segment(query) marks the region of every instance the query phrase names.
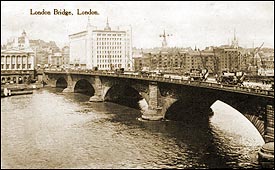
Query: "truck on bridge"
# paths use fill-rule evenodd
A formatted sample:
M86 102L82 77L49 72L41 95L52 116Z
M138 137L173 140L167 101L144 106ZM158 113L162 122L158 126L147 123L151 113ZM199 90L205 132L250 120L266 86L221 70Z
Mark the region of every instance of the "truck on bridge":
M209 74L209 73L208 69L190 69L189 78L189 80L196 80L203 81L207 80L207 78Z
M245 77L245 73L241 71L237 71L231 72L227 71L223 71L221 75L218 77L216 79L218 83L228 84L235 85L243 85L243 82Z

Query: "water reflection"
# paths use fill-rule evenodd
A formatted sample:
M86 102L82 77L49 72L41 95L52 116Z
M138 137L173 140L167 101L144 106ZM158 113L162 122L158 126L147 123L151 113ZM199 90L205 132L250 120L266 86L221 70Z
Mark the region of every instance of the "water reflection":
M94 103L88 102L89 97L82 94L70 93L62 93L57 89L42 89L37 91L32 95L13 96L9 98L1 98L1 141L2 167L7 168L243 168L250 167L257 168L258 166L253 156L256 155L254 150L258 143L248 146L240 141L234 139L240 136L229 133L221 128L219 122L215 120L220 115L216 114L207 122L204 122L203 129L201 125L195 124L189 124L179 121L140 121L136 118L141 118L141 111L113 103L106 102L100 103Z

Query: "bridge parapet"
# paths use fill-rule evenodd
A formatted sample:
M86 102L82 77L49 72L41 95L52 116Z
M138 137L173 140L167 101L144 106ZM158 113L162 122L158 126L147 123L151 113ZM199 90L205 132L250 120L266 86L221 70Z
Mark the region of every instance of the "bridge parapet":
M48 70L44 72L46 73L55 74L65 74L63 73L72 74L90 75L97 76L105 76L110 77L127 78L132 79L145 80L155 82L163 82L168 83L185 85L190 86L206 88L233 92L256 95L264 96L274 98L274 90L269 90L256 88L252 88L240 86L230 85L226 84L222 84L207 82L197 81L193 81L181 79L175 79L162 77L152 76L146 76L138 75L124 74L108 73L99 72L77 71L69 71L71 72L65 71L58 71Z

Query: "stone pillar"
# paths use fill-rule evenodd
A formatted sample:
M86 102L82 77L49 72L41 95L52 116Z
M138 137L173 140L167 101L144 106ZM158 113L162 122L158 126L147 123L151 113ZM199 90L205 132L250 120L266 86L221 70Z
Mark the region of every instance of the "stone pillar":
M103 102L104 100L104 91L103 87L104 88L101 81L99 76L95 76L95 83L93 87L94 87L95 91L94 97L93 95L89 100L91 102Z
M150 82L149 85L149 97L148 110L144 111L142 118L148 120L159 120L163 119L162 109L161 96L157 83L158 82Z
M267 105L266 110L266 124L265 137L265 141L268 142L274 142L274 107L271 105Z
M268 143L267 143L263 145L258 153L258 160L260 164L262 167L263 168L267 168L274 169L274 142L270 142Z
M6 68L7 60L7 56L5 54L4 59L4 71Z
M258 159L263 169L264 168L269 168L274 169L274 106L270 105L267 105L266 110L266 123L265 140L266 143L263 145L258 153Z
M14 63L15 65L15 70L17 70L17 64L18 56L16 54Z
M19 60L19 56L17 54L16 59L16 69L19 70L20 70L20 67L18 67L18 64L20 64Z
M21 56L21 68L23 71L23 56Z
M61 92L69 93L73 93L74 91L74 83L70 74L67 74L67 88L66 88Z
M19 76L16 76L16 84L19 84Z
M29 69L28 66L28 59L30 55L28 54L26 57L26 65L27 71Z
M9 67L11 71L12 69L12 56L10 56L10 66Z

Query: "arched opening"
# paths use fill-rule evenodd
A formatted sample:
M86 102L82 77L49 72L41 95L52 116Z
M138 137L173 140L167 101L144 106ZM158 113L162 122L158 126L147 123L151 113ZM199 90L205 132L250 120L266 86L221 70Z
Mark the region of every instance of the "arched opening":
M10 77L7 77L7 82L10 83L11 79Z
M133 108L138 109L142 109L139 102L140 101L143 99L142 95L135 89L133 87L126 85L118 84L113 86L108 90L108 91L105 96L105 101L108 101L116 103Z
M19 77L18 80L18 84L22 84L23 82L22 77Z
M62 77L63 78L59 78L56 82L56 86L57 88L61 88L65 89L67 86L67 81Z
M24 83L27 83L28 79L29 78L25 76L24 79Z
M93 87L90 83L90 82L84 79L80 79L82 80L79 80L76 84L74 88L74 92L77 93L82 93L86 95L93 96L95 92L95 91Z
M209 118L212 114L210 107L211 106L206 103L202 103L194 102L194 100L186 100L180 99L173 103L167 110L165 114L165 119L177 121L181 121L185 123L185 124L203 126L208 126L209 124L208 125Z
M5 84L6 80L5 77L2 77L1 80L1 84Z
M16 83L16 77L13 77L12 81L14 82L12 83Z
M251 119L244 114L240 112L240 111L228 104L219 100L218 100L212 104L211 107L214 113L214 116L210 118L210 123L223 131L224 133L235 134L242 136L242 140L247 141L251 144L261 144L261 146L264 142L263 136L264 136L259 127L264 126L263 122L260 121L257 116L253 115L250 115Z

